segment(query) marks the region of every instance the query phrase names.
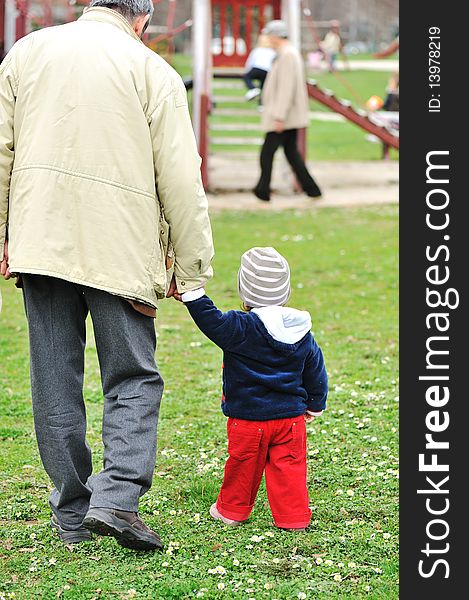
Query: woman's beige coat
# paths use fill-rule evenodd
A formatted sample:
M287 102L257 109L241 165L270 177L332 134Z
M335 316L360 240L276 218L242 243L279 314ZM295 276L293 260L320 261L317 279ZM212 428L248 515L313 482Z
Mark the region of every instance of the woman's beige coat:
M303 128L308 125L308 99L305 80L303 61L296 49L292 45L288 44L281 48L273 62L271 70L268 74L262 92L262 101L264 108L262 114L262 125L265 132L275 131L274 121L283 121L285 130Z
M144 45L120 13L104 8L91 8L75 22L38 31L18 41L0 66L0 258L7 230L9 241L10 271L48 275L100 289L154 306L165 293L167 284L165 259L167 230L163 216L170 228L170 237L176 257L174 267L178 288L181 292L202 287L212 274L213 245L206 198L200 179L200 161L188 112L186 91L179 75L161 58Z

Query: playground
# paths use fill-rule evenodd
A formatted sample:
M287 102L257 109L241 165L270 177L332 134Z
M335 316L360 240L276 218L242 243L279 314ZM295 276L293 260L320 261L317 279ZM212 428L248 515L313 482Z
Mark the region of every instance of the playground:
M273 246L287 258L292 268L292 305L312 314L314 334L324 353L330 381L328 410L308 427L308 483L313 519L307 532L280 531L273 526L264 483L251 518L242 528L226 528L207 514L221 482L226 454L226 422L220 410L221 353L194 325L183 306L171 300L161 301L156 322L158 342L156 358L166 384L158 428L158 454L153 486L140 503L141 516L164 539L163 553L139 553L117 546L112 538L98 537L88 543L65 547L51 531L47 497L50 484L38 454L32 416L29 377L28 333L21 292L9 281L0 280L3 303L0 326L0 599L60 598L74 600L228 598L294 600L358 599L395 600L399 597L398 532L398 422L399 400L398 359L398 232L399 139L398 122L365 105L372 94L384 97L387 80L397 68L396 56L376 61L369 53L337 60L337 72L307 70L311 120L300 139L300 148L324 195L314 200L299 192L287 161L279 150L274 161L272 202L260 203L251 191L258 176L262 132L256 103L246 102L241 78L244 62L261 28L272 17L286 18L299 48L307 41L305 59L329 23L314 19L314 1L309 16L301 2L194 0L189 19L177 2L159 1L145 41L167 59L186 81L192 117L202 163L216 250L209 292L222 310L239 309L235 277L241 252L254 245ZM74 19L84 9L81 3L26 2L0 1L0 18L6 43L27 32L33 16L39 27ZM88 413L88 438L96 471L101 466L103 451L101 438L102 398L99 366L92 328L88 322L84 394Z

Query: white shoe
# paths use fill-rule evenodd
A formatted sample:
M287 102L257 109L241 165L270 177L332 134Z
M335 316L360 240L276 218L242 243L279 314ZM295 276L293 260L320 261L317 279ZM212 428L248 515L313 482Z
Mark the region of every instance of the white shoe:
M248 90L245 95L245 99L248 101L253 99L260 95L261 91L259 88L254 88L249 90Z
M219 512L216 507L216 503L215 503L211 506L210 510L210 514L213 518L217 520L221 520L224 524L231 526L237 526L241 525L244 521L238 521L230 519L227 518L222 515Z

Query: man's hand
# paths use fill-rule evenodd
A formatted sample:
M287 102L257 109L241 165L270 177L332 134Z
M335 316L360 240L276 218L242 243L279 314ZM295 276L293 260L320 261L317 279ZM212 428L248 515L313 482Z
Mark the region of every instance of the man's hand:
M0 272L1 274L4 278L6 280L11 279L12 275L9 268L9 263L8 244L8 240L5 240L4 247L4 251L1 263L0 264Z
M175 276L173 273L169 288L166 295L167 298L173 297L176 300L181 302L181 295L178 291Z
M282 133L285 129L285 122L280 120L275 120L274 123L274 128L275 132L280 133Z
M306 423L310 423L314 421L316 417L305 412L304 417Z

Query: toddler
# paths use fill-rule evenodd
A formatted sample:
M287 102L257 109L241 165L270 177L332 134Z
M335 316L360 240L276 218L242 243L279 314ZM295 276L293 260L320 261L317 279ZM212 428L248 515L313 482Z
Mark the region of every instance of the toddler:
M307 488L306 449L306 423L321 415L326 405L328 382L322 352L310 332L312 323L309 313L285 306L290 294L290 274L288 262L275 249L268 247L254 247L243 254L238 275L238 289L244 310L221 313L202 289L186 292L180 296L195 322L204 334L223 350L223 384L222 411L227 416L228 448L229 457L226 462L223 483L216 502L210 509L210 515L228 525L240 525L249 518L264 471L269 502L276 527L290 530L303 530L308 526L311 516Z

